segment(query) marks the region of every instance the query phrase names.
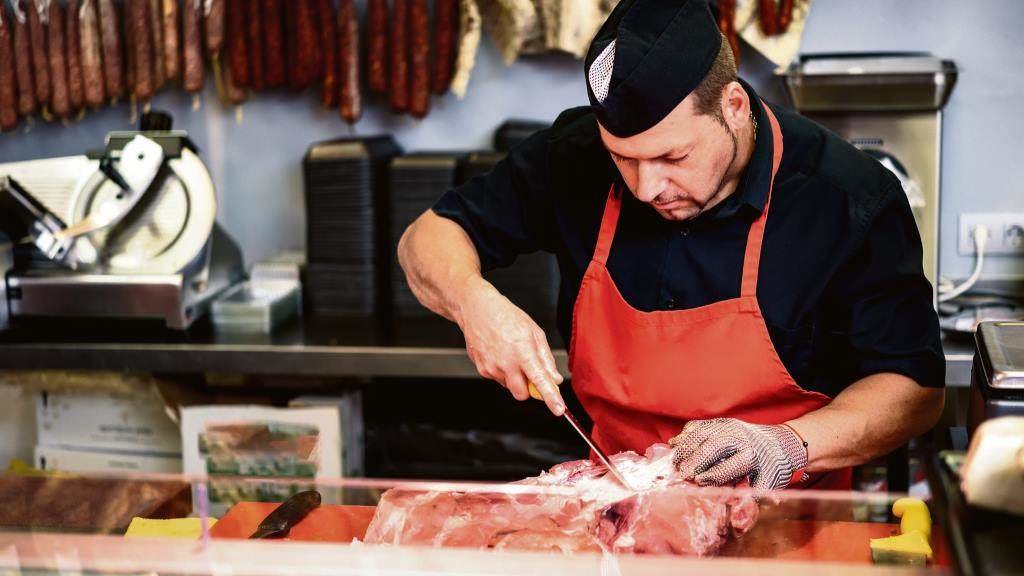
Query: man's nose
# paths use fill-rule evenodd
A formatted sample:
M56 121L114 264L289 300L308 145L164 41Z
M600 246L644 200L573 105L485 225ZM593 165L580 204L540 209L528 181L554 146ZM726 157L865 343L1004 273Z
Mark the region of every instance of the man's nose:
M638 171L637 176L636 196L641 201L647 203L651 203L661 195L665 190L667 181L656 162L648 161L639 161L637 167Z

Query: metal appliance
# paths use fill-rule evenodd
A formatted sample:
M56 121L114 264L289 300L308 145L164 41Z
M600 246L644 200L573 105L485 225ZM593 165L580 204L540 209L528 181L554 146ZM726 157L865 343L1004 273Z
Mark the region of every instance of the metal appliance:
M980 323L976 335L976 351L972 368L971 395L968 413L968 432L972 433L983 422L991 418L1010 415L1024 415L1024 321L1001 321Z
M938 264L942 109L948 100L957 78L957 68L952 61L940 59L926 53L803 54L787 68L776 72L784 81L793 106L804 115L822 124L878 160L897 176L907 193L922 239L924 251L924 273L934 288L937 284Z
M185 329L205 312L213 299L244 277L241 253L232 239L216 224L216 194L210 174L185 132L171 130L170 116L152 112L144 116L140 131L111 132L101 153L0 164L0 227L15 244L12 261L7 268L0 306L11 319L41 317L158 318L174 329Z

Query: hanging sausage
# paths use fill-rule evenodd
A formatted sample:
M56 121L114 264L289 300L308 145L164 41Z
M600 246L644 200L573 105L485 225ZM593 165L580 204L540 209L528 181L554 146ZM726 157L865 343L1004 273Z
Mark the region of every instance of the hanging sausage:
M106 98L114 102L122 96L125 90L124 63L122 57L121 29L118 9L113 0L98 0L100 36L102 48L102 61Z
M409 0L408 32L410 52L409 65L410 69L409 106L410 113L414 118L421 119L425 117L429 109L430 97L430 26L427 0Z
M353 0L340 0L338 19L339 39L340 88L339 103L339 113L341 118L349 124L353 124L359 120L362 110L360 81L359 38L358 23L356 9Z
M390 102L392 110L397 113L403 113L409 111L409 78L408 59L409 53L407 39L408 5L407 0L393 0L391 8L389 48L389 73L390 81L389 86Z
M81 60L81 48L79 22L79 0L68 0L67 8L65 14L66 51L67 59L67 80L69 104L72 112L76 112L82 108L84 99L83 74Z
M18 121L16 78L13 47L13 34L11 24L11 17L4 4L0 2L0 130L7 131L14 129L17 125Z

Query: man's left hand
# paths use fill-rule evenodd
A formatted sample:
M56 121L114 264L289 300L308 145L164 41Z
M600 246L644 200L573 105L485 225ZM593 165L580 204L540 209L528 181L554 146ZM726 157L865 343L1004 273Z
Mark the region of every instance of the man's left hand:
M684 427L681 433L668 442L674 448L673 463L686 479L695 481L698 485L723 485L734 484L746 478L755 489L778 489L804 480L804 469L807 465L807 452L802 440L792 429L784 425L757 425L730 418L719 419L690 421Z

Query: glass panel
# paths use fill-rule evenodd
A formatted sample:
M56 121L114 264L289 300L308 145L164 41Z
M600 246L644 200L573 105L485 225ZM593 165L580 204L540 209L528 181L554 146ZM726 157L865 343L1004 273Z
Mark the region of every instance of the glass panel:
M0 475L0 574L378 574L711 574L819 574L825 561L835 574L947 574L950 558L938 526L930 533L933 556L926 566L911 569L873 564L868 540L899 534L899 524L889 513L897 495L838 492L787 491L760 495L745 489L699 488L683 485L633 492L617 485L580 482L569 488L556 482L501 484L309 479L161 476L101 477ZM283 524L267 515L284 514Z

